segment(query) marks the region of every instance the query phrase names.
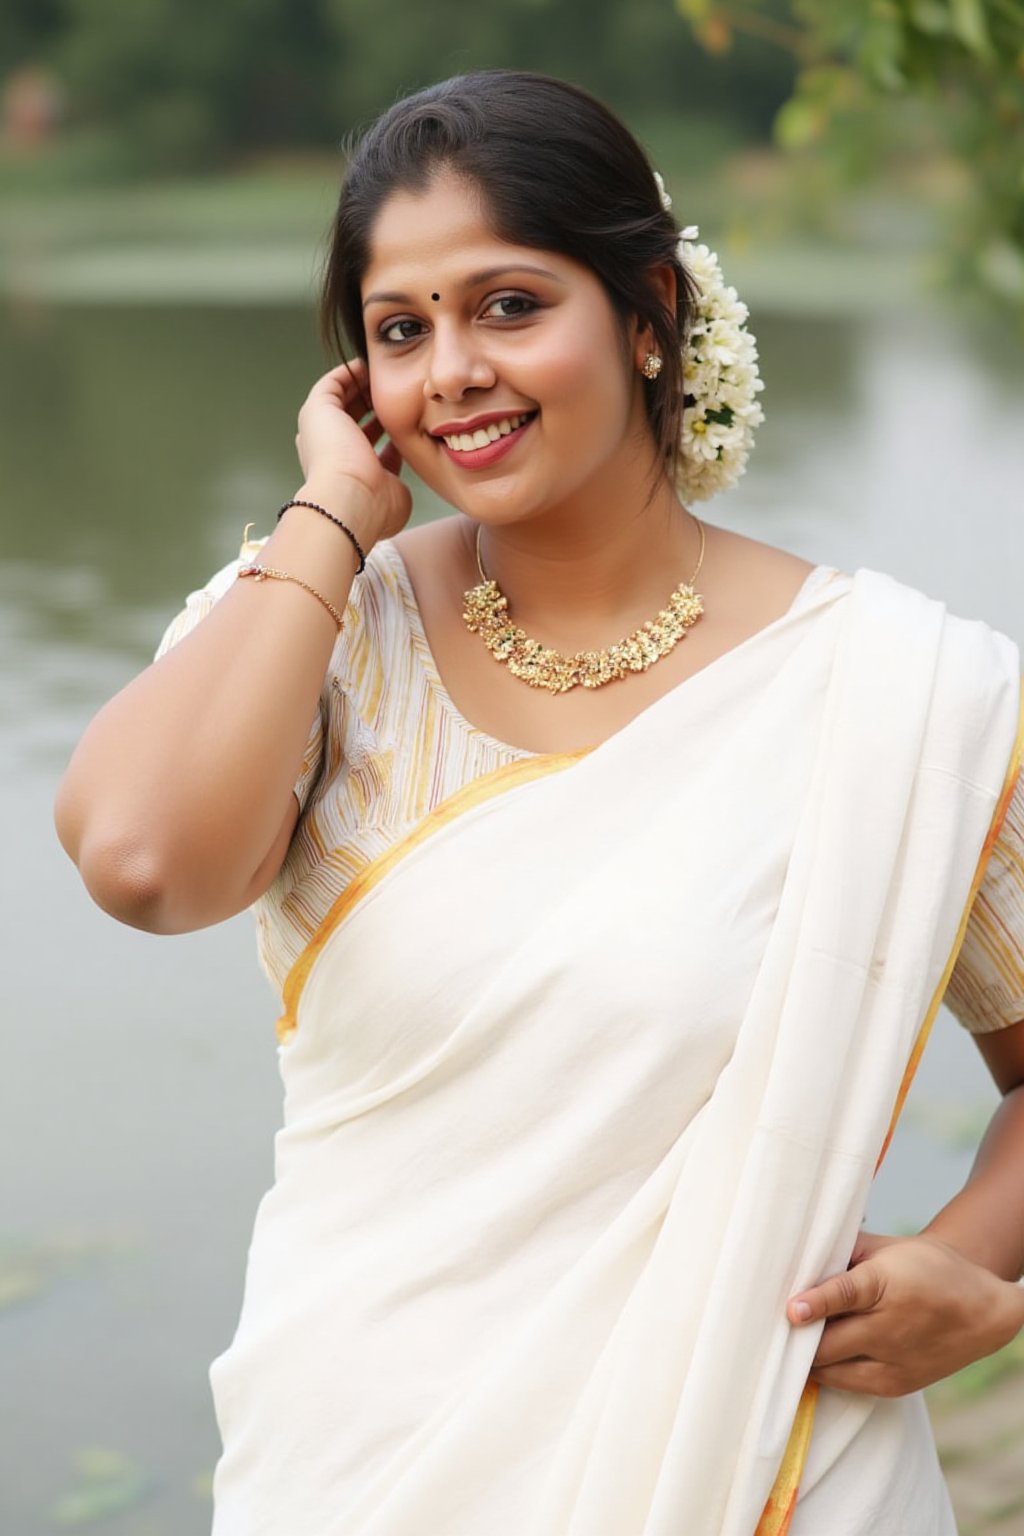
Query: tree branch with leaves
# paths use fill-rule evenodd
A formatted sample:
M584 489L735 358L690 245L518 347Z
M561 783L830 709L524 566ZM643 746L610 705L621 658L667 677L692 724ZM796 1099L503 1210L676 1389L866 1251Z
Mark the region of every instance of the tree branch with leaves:
M829 167L837 187L878 174L909 153L942 161L953 168L958 189L947 242L946 267L957 276L967 276L999 300L1024 312L1024 0L829 0L751 0L741 5L713 0L675 0L678 11L710 54L726 52L737 36L748 36L789 52L799 64L795 89L776 116L775 140L789 153L814 157Z

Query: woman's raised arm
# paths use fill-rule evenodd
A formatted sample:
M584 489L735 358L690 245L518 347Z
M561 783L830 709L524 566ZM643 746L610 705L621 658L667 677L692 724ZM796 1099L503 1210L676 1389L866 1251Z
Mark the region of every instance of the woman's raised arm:
M175 933L209 926L248 906L269 885L284 858L299 811L292 792L337 632L326 606L293 581L237 581L199 625L106 704L85 732L59 787L55 811L58 834L95 901L119 920L152 932ZM367 384L363 364L335 369L315 384L300 413L297 445L306 480L299 496L320 503L352 529L365 549L402 528L412 507L408 491L396 476L401 463L389 445L380 456L373 449L381 430L373 418L358 427ZM343 612L359 564L352 542L325 517L298 507L282 520L261 551L260 564L299 576Z

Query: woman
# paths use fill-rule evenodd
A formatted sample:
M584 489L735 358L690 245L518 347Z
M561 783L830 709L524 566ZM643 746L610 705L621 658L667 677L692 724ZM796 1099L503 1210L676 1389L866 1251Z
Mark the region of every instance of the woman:
M670 1533L942 1533L956 1530L917 1388L1006 1343L1024 1323L1024 1089L1020 899L1019 658L1008 640L881 575L825 569L696 519L676 491L720 470L715 429L757 422L751 379L727 400L722 381L741 352L742 312L725 290L733 326L696 325L717 395L686 411L680 353L699 297L656 175L623 126L584 92L539 76L497 72L460 77L397 104L368 132L349 165L327 270L323 318L359 352L315 384L298 417L303 485L273 531L192 598L151 667L102 710L74 755L57 806L59 832L94 898L119 919L158 933L196 929L254 905L263 964L281 992L285 1122L250 1253L241 1325L212 1374L224 1449L215 1484L217 1536L666 1536ZM899 1241L858 1233L870 1180L930 1021L946 988L1006 1094L969 1185L918 1237ZM455 509L452 516L412 530L403 461Z

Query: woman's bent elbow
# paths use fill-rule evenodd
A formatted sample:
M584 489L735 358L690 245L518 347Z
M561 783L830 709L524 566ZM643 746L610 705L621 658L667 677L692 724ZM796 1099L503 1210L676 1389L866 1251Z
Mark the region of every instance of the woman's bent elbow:
M76 864L88 894L101 909L120 922L153 933L179 931L167 926L168 898L168 882L153 851L136 841L87 835L82 837L77 851L67 850Z
M285 854L299 811L293 795L289 797L289 808L271 848L253 873L249 842L241 853L205 836L202 827L191 827L186 834L153 824L151 818L143 818L140 825L131 825L116 815L84 814L72 796L59 794L55 808L56 832L95 904L118 921L150 933L171 935L191 932L223 922L252 905L272 881Z
M68 850L76 865L89 896L106 913L123 924L154 934L171 935L194 931L218 921L231 913L208 911L209 900L202 903L182 896L180 875L174 876L156 850L142 841L124 837L85 834L81 839L77 851Z

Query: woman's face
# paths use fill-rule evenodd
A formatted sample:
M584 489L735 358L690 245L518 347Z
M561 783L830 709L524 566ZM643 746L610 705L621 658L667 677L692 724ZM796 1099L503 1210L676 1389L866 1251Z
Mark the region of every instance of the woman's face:
M565 256L507 243L493 234L476 190L450 174L440 174L423 193L395 193L383 206L374 225L371 258L362 286L371 390L375 413L406 461L442 498L480 522L511 522L560 508L594 512L624 484L639 485L653 450L637 368L645 349L633 323L625 336L597 275Z

